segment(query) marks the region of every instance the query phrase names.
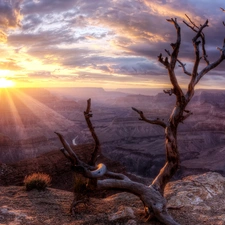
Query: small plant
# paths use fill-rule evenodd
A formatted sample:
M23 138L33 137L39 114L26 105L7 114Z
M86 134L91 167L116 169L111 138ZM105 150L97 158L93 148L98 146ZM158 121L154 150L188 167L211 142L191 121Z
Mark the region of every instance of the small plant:
M49 187L50 185L51 179L49 175L48 174L40 173L34 173L30 175L29 175L24 178L24 183L27 191L29 191L35 189L39 190L40 191L44 191L48 185Z

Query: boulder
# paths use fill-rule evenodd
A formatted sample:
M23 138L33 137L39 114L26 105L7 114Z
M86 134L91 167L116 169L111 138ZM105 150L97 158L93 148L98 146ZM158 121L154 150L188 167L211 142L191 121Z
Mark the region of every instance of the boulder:
M168 208L179 208L185 206L197 206L201 204L199 203L204 203L205 200L213 198L214 196L222 194L224 191L225 182L225 178L221 175L217 173L213 172L209 172L201 175L195 175L186 177L181 180L175 181L176 182L171 182L166 186L165 191L165 196L168 201L168 205L167 203ZM210 210L209 206L205 205L205 210Z
M123 219L131 218L135 218L134 212L132 208L130 207L125 207L121 206L123 207L119 207L117 212L113 214L110 214L108 217L109 221L113 221Z

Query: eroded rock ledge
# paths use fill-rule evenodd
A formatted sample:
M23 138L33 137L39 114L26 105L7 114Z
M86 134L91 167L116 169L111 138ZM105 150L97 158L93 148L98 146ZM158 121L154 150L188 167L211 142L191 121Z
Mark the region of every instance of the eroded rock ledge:
M7 186L9 187L0 186L0 224L26 224L37 225L41 224L70 225L75 224L79 225L96 224L102 225L109 224L123 224L127 225L146 224L160 225L156 222L150 223L144 223L142 219L144 215L142 204L137 196L127 193L123 193L115 194L104 199L90 198L90 204L86 207L82 205L78 208L76 217L71 217L69 213L69 207L74 195L70 192L50 188L44 192L39 192L35 190L26 192L24 187L18 186ZM218 225L225 224L225 178L217 173L209 172L201 175L189 176L181 180L169 183L165 190L165 195L168 201L168 205L169 211L180 225L188 225L192 224L199 225Z

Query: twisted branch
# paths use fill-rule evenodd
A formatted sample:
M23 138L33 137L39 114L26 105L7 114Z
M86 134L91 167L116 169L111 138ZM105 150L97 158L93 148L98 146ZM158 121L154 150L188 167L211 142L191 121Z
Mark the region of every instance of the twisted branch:
M146 118L143 112L133 107L132 108L133 110L137 112L140 116L140 120L142 120L148 123L159 125L163 127L164 128L166 128L166 124L161 120L157 118L156 120L150 120Z

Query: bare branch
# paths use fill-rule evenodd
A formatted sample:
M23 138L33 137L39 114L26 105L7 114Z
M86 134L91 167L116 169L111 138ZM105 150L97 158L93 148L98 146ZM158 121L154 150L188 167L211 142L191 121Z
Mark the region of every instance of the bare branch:
M96 169L91 171L91 170L84 168L85 171L84 176L88 178L99 178L106 174L107 170L106 166L104 164L100 163L101 164L98 164Z
M162 195L158 191L157 192L151 184L149 187L144 185L143 184L132 181L119 180L115 179L106 179L102 180L98 180L97 185L99 189L109 189L114 188L124 190L128 192L132 193L139 197L144 204L144 206L150 209L156 218L164 224L173 225L179 225L168 213L166 206L166 202Z
M194 26L189 25L186 21L183 21L183 23L193 30L194 32L198 32L197 31Z
M175 68L176 63L179 51L181 40L180 27L177 22L176 17L175 19L171 18L172 19L166 20L171 23L175 26L177 33L177 38L176 43L172 43L171 45L173 49L173 51L171 55L170 65L172 70Z
M74 151L73 151L68 143L63 136L63 135L57 132L55 132L58 136L64 148L62 148L60 149L67 159L68 158L70 160L76 171L77 168L78 170L80 169L85 172L87 170L85 169L92 170L96 170L97 167L95 166L89 165L80 160L79 158Z
M61 148L61 150L66 157L69 158L67 157L71 158L70 161L72 160L73 161L75 165L80 165L80 163L81 163L79 159L72 149L71 148L67 141L64 139L63 135L57 132L54 133L57 134L64 148L63 151Z
M221 6L220 9L224 12L225 12L225 8L224 10ZM225 27L225 22L224 21L222 22Z
M189 22L193 25L193 28L197 28L198 31L199 28L190 18L187 14L184 15L188 18ZM189 27L190 27L190 26L189 25ZM197 32L197 31L196 30L196 32Z
M145 117L143 112L133 107L132 108L133 110L137 112L140 116L140 120L142 120L148 123L159 125L163 127L164 128L166 128L166 124L162 121L157 118L156 120L150 120Z
M170 97L173 93L174 95L174 89L171 89L167 90L163 90L163 92L170 95Z
M71 158L67 151L63 148L60 149L60 150L64 155L71 163L72 165L76 164L73 159L74 158Z
M193 41L194 48L195 52L195 61L194 66L192 72L192 79L194 80L197 75L198 71L198 69L200 61L200 57L199 46L200 42L198 41Z
M158 61L162 63L167 69L169 66L168 58L166 57L164 61L164 57L163 59L161 52L160 55L158 57Z
M105 173L105 176L117 179L121 180L130 181L130 179L126 176L124 174L116 173L106 170L108 171Z
M94 166L96 162L98 154L99 154L101 149L100 148L100 142L97 135L96 134L94 128L90 119L92 117L91 110L91 99L88 99L87 102L87 107L85 112L84 110L84 116L88 127L95 142L95 146L91 157L90 164Z
M206 20L204 24L200 27L196 35L193 39L193 43L195 42L197 45L197 40L200 36L202 41L202 45L203 57L204 59L208 66L209 64L209 62L207 58L207 54L205 48L205 36L203 32L201 31L206 27L208 27L208 20Z
M198 69L199 67L200 61L202 57L200 57L199 44L201 43L202 46L203 58L207 65L207 68L210 64L210 63L207 58L207 55L205 47L205 36L203 32L202 32L205 27L208 27L208 20L206 20L204 24L199 26L197 26L186 14L186 16L191 24L191 25L184 21L185 24L193 30L196 34L192 40L194 48L195 56L195 60L191 76L191 79L188 86L188 91L186 96L186 100L189 101L193 95L194 93L194 88L196 84L196 80L198 76L199 77ZM199 37L201 40L201 41L199 41ZM201 42L202 40L202 43Z
M175 19L171 18L172 19L167 19L167 21L173 24L177 32L177 39L175 43L171 43L171 46L173 50L171 54L170 54L168 50L166 50L167 54L169 54L170 58L170 62L169 63L167 56L164 61L161 53L158 57L158 58L160 62L166 66L171 83L173 85L174 93L177 97L177 101L180 102L182 102L183 97L183 92L178 83L177 79L175 75L174 70L177 60L180 46L181 40L180 27L177 22L177 21L176 17Z
M221 54L219 58L214 62L205 67L198 75L195 80L195 84L194 82L195 86L203 76L211 70L218 66L225 58L225 40L224 38L223 45L222 49L219 48Z
M183 64L180 60L177 60L180 65L177 66L182 67L183 71L186 75L191 76L191 73L187 71L185 67L186 65L187 64Z
M200 43L200 41L198 41L198 38L201 38L203 42L202 45L203 52L204 58L208 65L210 63L208 62L206 53L205 48L205 37L203 33L202 32L203 29L208 26L208 20L206 20L206 22L201 26L200 27L197 32L195 36L192 40L194 46L196 57L194 67L192 73L192 74L195 78L197 76L197 72L200 60L199 52L199 48L198 47Z
M183 72L189 76L191 76L191 73L187 71L185 67L186 65L187 64L183 64L178 58L177 61L179 64L178 66L183 68ZM165 49L166 53L170 56L171 56L170 52L168 51L170 50Z
M210 63L207 58L208 56L206 52L205 45L205 36L203 32L202 31L204 28L208 26L208 21L207 19L205 23L203 24L205 25L197 26L186 14L184 15L188 18L189 22L193 25L192 26L185 21L183 21L185 24L195 32L197 33L195 37L192 39L193 43L194 44L197 40L200 37L202 41L202 48L203 58L208 66L209 62ZM196 50L196 47L195 48Z
M203 58L207 65L211 64L210 63L208 59L207 58L208 56L206 52L205 45L205 36L203 32L201 35L202 42L202 46Z
M171 56L170 51L166 49L165 48L165 52L170 56Z
M193 113L189 111L185 111L188 113L186 115L182 117L181 123L184 123L182 122L190 116L194 114Z

